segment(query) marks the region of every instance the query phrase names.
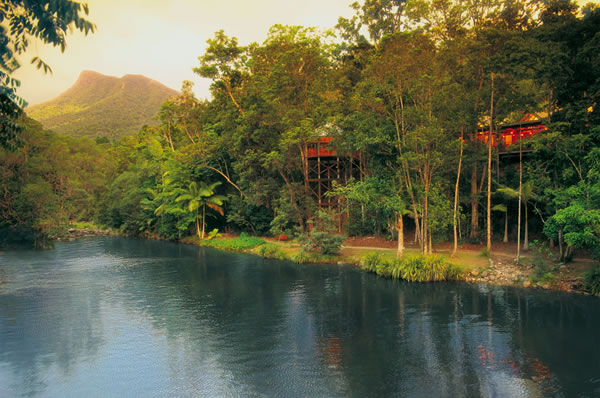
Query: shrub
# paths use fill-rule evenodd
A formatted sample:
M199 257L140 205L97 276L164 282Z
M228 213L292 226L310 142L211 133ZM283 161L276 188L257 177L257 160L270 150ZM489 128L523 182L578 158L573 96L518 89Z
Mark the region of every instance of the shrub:
M201 242L203 245L225 250L236 251L240 251L249 250L261 245L265 243L265 241L259 238L255 237L250 237L244 234L243 233L240 237L229 240L220 240L216 239L212 240L205 240Z
M388 261L381 253L373 251L368 253L360 259L360 268L368 272L376 273L378 264Z
M417 255L407 256L399 263L399 270L392 275L401 278L411 282L444 281L444 280L455 279L459 276L460 270L454 266L446 262L443 257L436 255L426 256L419 254Z
M307 252L315 251L324 255L334 255L340 252L342 242L344 241L344 236L333 234L326 232L312 232L312 233L299 236L299 241L303 250Z
M301 263L306 263L311 261L311 258L309 254L301 250L298 253L291 257L291 260L296 263L303 264Z
M403 279L412 282L444 281L458 278L460 274L460 269L446 262L443 257L434 255L432 256L417 255L407 256L400 260L392 260L385 258L381 253L371 252L366 255L361 261L360 265L362 269L370 272L374 272L383 277L391 277L395 279Z
M340 253L341 245L345 238L337 233L335 221L337 216L334 212L322 210L318 210L313 217L308 223L312 225L312 229L309 233L298 236L298 240L300 243L303 251L308 252L315 252L326 256L335 255Z
M533 254L532 264L534 268L533 273L530 278L530 281L534 283L552 283L554 276L550 267L545 260L545 258L551 258L552 254L549 250L544 244L540 244L536 239L530 245L530 249L532 250Z
M210 240L215 239L213 238L218 238L222 236L217 228L214 229L208 233L207 239Z
M596 295L600 295L600 266L599 266L589 271L584 274L584 288L592 294Z
M287 259L287 254L276 245L269 243L267 243L258 247L258 254L266 258L273 258L281 260Z

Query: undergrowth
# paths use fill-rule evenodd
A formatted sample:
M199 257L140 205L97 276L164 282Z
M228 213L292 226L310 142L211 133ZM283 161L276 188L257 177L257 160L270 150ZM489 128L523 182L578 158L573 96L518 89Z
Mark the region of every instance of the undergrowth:
M599 266L589 271L584 274L584 288L592 294L596 295L600 295L600 266Z
M266 243L260 246L259 246L257 250L257 254L263 257L268 258L274 258L280 260L284 260L288 259L286 253L276 245L271 243Z
M361 259L360 266L362 270L375 273L380 276L406 280L410 282L428 282L435 281L454 280L459 277L461 272L459 268L445 261L443 257L437 255L425 256L421 254L413 255L408 255L401 259L392 260L377 252L370 252Z
M238 237L230 240L221 239L205 240L200 241L201 245L229 251L243 251L252 249L264 244L265 244L265 240L255 237L247 236L243 234Z

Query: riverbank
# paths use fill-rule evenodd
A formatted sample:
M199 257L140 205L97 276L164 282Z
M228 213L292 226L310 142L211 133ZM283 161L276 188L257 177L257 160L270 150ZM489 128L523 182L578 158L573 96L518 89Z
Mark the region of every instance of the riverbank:
M74 222L68 225L70 226L65 231L60 234L56 236L51 237L57 241L71 241L82 238L86 237L97 236L116 236L121 235L119 232L111 228L103 228L95 224L88 222Z
M470 283L543 289L588 294L584 289L583 275L598 264L591 258L578 258L567 264L558 264L553 259L552 253L547 250L543 252L538 248L523 253L519 263L516 262L516 244L497 243L493 248L492 253L488 255L485 247L471 244L460 245L455 256L451 257L452 248L450 244L442 244L435 248L433 254L441 255L447 262L459 268L462 272L458 279ZM257 239L252 245L244 246L235 235L224 234L220 237L201 241L196 236L186 237L181 241L185 243L216 248L222 250L248 253L269 258L274 258L302 263L333 263L359 266L361 259L374 250L392 261L396 256L396 242L376 237L349 238L344 241L339 254L335 256L326 256L315 254L308 255L302 252L299 244L293 241L283 241L271 238L259 238L247 237L242 240ZM409 244L405 250L405 255L420 254L418 247Z
M519 263L515 262L516 252L516 244L495 242L491 254L487 255L487 251L484 246L469 244L459 245L456 255L451 258L452 246L448 243L435 245L434 254L441 255L447 262L460 269L461 273L458 279L470 283L543 289L587 294L583 282L584 274L598 265L592 258L580 257L567 264L556 263L552 251L537 248L524 252ZM183 238L182 243L215 248L220 250L247 253L267 258L292 261L298 263L330 263L357 266L368 253L376 251L391 261L396 258L396 242L373 236L346 238L338 255L321 255L317 253L306 253L301 250L300 244L292 240L279 240L275 238L250 236L244 235L220 234L214 238L201 240L196 235ZM121 235L118 231L103 228L93 223L72 223L66 233L55 240L60 241L69 241L90 236L98 236ZM406 255L415 255L421 252L413 242L407 242ZM161 239L155 236L146 236L150 239Z

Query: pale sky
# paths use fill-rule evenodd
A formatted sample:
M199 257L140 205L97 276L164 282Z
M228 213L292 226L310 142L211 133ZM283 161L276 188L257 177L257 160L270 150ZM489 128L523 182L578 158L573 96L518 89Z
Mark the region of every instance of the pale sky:
M339 16L351 17L354 12L349 6L353 0L175 0L87 0L90 10L89 19L97 25L97 31L87 37L76 31L67 37L67 50L63 53L51 46L32 43L27 54L20 57L22 67L15 73L15 77L21 80L20 96L33 105L53 98L73 85L82 70L92 70L108 75L120 77L126 74L142 74L179 91L183 80L194 81L196 96L208 99L210 80L201 78L192 72L192 68L199 65L197 57L204 53L207 39L214 37L214 32L223 29L227 35L237 37L241 45L264 41L269 28L275 24L313 26L325 29L334 28ZM38 55L52 67L53 74L45 75L28 64L32 57Z

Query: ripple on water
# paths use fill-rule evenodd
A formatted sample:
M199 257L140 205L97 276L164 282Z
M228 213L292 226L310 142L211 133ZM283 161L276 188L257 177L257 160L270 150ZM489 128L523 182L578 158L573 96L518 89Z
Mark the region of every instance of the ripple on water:
M342 267L296 265L169 243L115 238L98 238L58 244L53 252L4 252L0 258L0 269L10 280L0 285L0 396L203 396L404 396L419 397L442 396L592 396L600 394L597 333L600 328L600 309L597 301L567 295L561 296L511 289L453 284L411 284L385 280Z

